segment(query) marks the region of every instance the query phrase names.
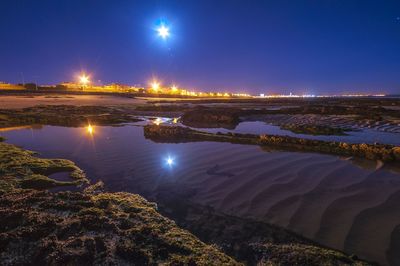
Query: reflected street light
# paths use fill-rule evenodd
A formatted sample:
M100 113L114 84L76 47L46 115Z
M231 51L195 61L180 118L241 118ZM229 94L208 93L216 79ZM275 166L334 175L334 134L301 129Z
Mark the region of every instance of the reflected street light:
M173 158L169 156L165 159L166 164L170 167L172 167L174 164L175 163L174 158Z
M94 131L94 129L92 125L90 124L89 124L86 129L87 129L87 132L91 135L93 135Z

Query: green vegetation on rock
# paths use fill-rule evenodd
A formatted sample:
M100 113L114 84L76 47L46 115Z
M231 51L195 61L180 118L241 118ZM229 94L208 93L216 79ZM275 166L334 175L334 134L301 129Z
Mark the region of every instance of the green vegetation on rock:
M13 145L2 142L0 142L0 193L2 189L17 188L25 188L46 189L58 186L79 185L88 182L83 171L72 162L68 160L60 159L46 159L35 157L35 152L24 150ZM63 182L52 179L47 176L59 172L70 172L71 181Z
M354 156L374 160L380 160L386 162L394 162L399 160L399 148L393 145L375 144L355 144L340 142L315 140L300 138L286 136L272 135L265 134L261 135L233 133L212 133L204 132L178 126L148 125L144 127L144 133L145 137L157 142L171 142L173 143L199 141L209 141L226 142L240 144L258 145L264 148L269 147L285 150L302 151L326 153L347 156Z
M0 109L0 127L24 126L38 124L60 126L69 126L74 127L87 125L89 122L99 125L115 125L123 123L141 121L132 114L132 108L119 108L96 106L80 106L64 105L56 106L50 105L48 106L38 106L14 110Z
M353 256L347 256L340 252L324 248L303 244L282 244L284 245L269 244L259 245L257 244L252 246L258 253L261 259L260 265L318 265L322 266L335 265L355 265L353 266L369 265L366 263L361 261L357 261L357 258Z
M83 184L88 182L83 172L72 161L60 159L45 159L36 157L34 152L21 149L13 145L0 142L0 261L5 265L132 265L241 265L230 256L251 265L366 265L365 263L339 252L323 248L286 230L263 223L215 214L210 210L203 211L202 207L192 212L182 205L179 224L203 237L203 242L191 233L178 227L175 222L159 214L156 204L148 202L139 195L128 193L105 193L100 182L77 192L66 191L54 193L47 190L54 187ZM196 132L182 127L145 127L145 133L149 131L164 138L171 140L178 136L184 141L213 140L224 141L260 144L259 136L253 139L250 135L225 135L203 135L200 139ZM52 179L50 175L61 172L69 172L72 181L59 181Z
M220 251L214 246L205 244L188 232L177 227L175 223L159 214L156 205L147 201L138 195L127 193L103 193L99 184L91 186L80 192L64 192L52 193L45 189L69 185L76 185L87 182L85 175L73 162L67 160L36 158L34 152L24 150L13 145L1 142L0 147L0 260L2 265L95 265L99 264L116 265L156 265L160 264L177 265L239 265L234 260ZM73 180L69 182L61 182L48 177L48 175L60 172L70 172Z
M16 190L0 196L0 214L2 222L0 226L0 260L4 263L12 265L20 264L49 265L92 265L97 264L120 265L156 265L160 264L177 265L238 265L234 260L220 252L216 247L205 244L188 232L177 227L174 222L160 215L156 210L156 206L137 195L126 193L105 193L93 194L78 192L66 192L52 193L44 191L28 190Z
M183 115L181 119L183 124L188 126L200 128L217 128L219 127L231 129L235 128L240 122L239 115L239 111L235 109L212 108L195 108L192 110L186 111Z

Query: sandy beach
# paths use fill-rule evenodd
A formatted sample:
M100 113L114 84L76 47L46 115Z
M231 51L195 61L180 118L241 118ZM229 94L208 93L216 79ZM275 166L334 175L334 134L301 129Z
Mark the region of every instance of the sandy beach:
M39 105L70 105L85 106L91 105L102 106L129 105L142 104L146 102L146 100L133 98L113 96L93 95L66 95L62 94L58 95L57 94L45 95L29 95L0 95L0 108L7 109L15 109L22 108L31 107Z
M330 247L374 261L385 263L398 257L394 251L400 247L396 240L400 217L400 205L395 201L399 198L400 188L399 172L389 171L386 166L374 161L354 161L348 158L314 153L265 151L256 146L238 145L218 143L157 144L143 138L143 129L139 127L114 128L110 127L96 127L94 140L89 144L84 137L85 130L45 126L26 129L22 127L5 129L1 132L10 142L42 153L50 157L61 157L73 160L94 176L102 180L112 190L120 190L147 195L156 194L167 185L172 185L182 192L190 194L190 200L202 206L209 206L223 213L263 221L286 228L326 246ZM4 96L0 97L0 108L19 108L40 105L63 105L134 106L146 103L146 99L139 99L111 96L85 95L58 95L56 96ZM350 117L307 115L271 115L263 117L272 123L285 122L321 123L348 126L352 125ZM169 170L159 166L166 154L176 155L176 168ZM60 138L66 144L57 149ZM386 251L392 251L388 257Z
M391 237L400 219L400 205L393 205L393 198L400 192L400 183L398 175L385 170L364 169L338 157L321 155L296 153L263 153L251 151L252 147L235 147L223 147L218 151L211 152L197 150L192 152L199 154L198 163L187 171L180 173L180 181L196 191L195 201L204 205L209 205L229 214L253 218L282 226L316 241L324 245L382 262L387 260L384 254L389 246L392 250ZM218 174L207 174L211 161L218 165ZM375 219L376 212L381 212L387 219ZM363 241L367 237L374 238L374 241ZM372 233L379 228L379 236ZM201 157L208 159L202 163Z

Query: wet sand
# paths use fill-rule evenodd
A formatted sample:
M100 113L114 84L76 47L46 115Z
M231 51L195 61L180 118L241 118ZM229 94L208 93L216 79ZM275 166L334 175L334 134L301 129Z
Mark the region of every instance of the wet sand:
M78 95L53 94L49 95L5 95L0 95L0 108L7 109L15 109L22 108L31 107L39 105L69 105L86 106L90 105L97 106L103 106L126 105L133 105L142 104L146 102L146 100L133 98L113 96L95 95Z
M248 147L240 149L226 147L224 151L206 154L198 152L219 165L219 171L230 175L215 175L205 174L205 167L194 167L181 174L186 184L197 191L194 200L199 203L212 206L225 213L258 219L282 226L325 245L383 263L387 260L385 252L391 245L391 236L400 220L400 205L389 199L400 193L400 182L399 175L385 170L369 170L360 168L336 157L312 154L272 153L266 155L248 151Z
M87 139L84 129L45 127L40 130L23 130L3 133L10 142L35 150L48 157L61 157L70 159L76 162L91 175L102 179L108 188L117 191L121 190L148 195L156 193L168 184L183 192L190 192L191 197L187 199L232 215L257 219L282 226L327 246L355 254L363 258L385 264L390 260L400 259L398 254L394 252L387 258L386 250L395 250L400 247L396 240L396 229L400 224L400 205L398 201L400 190L400 175L374 162L356 162L335 156L305 153L283 152L264 152L259 147L221 143L156 144L143 138L143 129L139 127L97 127L93 139ZM174 167L165 166L164 161L167 155L172 155L176 159ZM58 146L61 138L64 145Z
M10 142L41 152L44 156L68 158L76 162L89 173L103 180L107 186L114 190L121 190L146 194L156 193L158 188L167 182L188 191L193 191L191 200L229 214L257 219L282 226L327 246L355 254L363 258L385 264L389 261L400 261L400 255L394 251L400 248L398 239L400 222L400 175L385 168L374 162L363 165L334 156L304 153L280 152L262 152L259 147L219 143L155 144L143 138L142 128L132 127L117 128L97 127L94 139L86 139L85 130L44 126L43 130L26 129L0 132L8 138ZM136 99L112 96L84 95L54 95L50 96L0 96L0 108L20 108L38 105L131 105L147 103L145 99ZM164 156L169 153L176 155L177 165L173 170L160 167ZM348 126L347 120L332 116L323 122ZM317 123L319 120L313 116L302 117L290 116L294 119ZM396 128L386 125L376 125L379 130L394 132ZM59 146L61 138L63 145Z
M275 115L261 115L249 117L246 118L247 121L262 121L276 125L280 126L286 124L305 125L334 126L339 128L355 130L368 129L373 129L377 131L383 132L400 133L400 120L396 119L392 119L391 121L384 121L372 122L366 119L358 120L356 115L330 115L304 114L293 115L283 114L277 114Z

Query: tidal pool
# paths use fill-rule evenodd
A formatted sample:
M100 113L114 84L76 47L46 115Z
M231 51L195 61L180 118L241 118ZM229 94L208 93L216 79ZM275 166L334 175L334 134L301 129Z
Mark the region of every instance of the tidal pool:
M301 138L309 139L313 139L327 141L336 141L352 143L366 143L371 144L376 143L387 144L400 145L400 133L382 132L372 129L364 129L357 131L352 131L346 132L347 135L340 136L332 135L319 135L299 134L291 132L292 131L282 129L278 126L259 121L248 121L246 122L241 122L236 128L231 130L222 128L208 128L196 129L213 133L220 132L224 133L228 132L243 133L256 134L260 134L283 135Z
M375 162L311 153L268 151L256 146L237 145L226 143L205 142L172 144L155 143L144 138L142 125L143 121L135 124L118 127L103 127L93 126L91 132L86 128L71 128L48 126L1 131L0 135L6 137L8 142L40 153L42 157L65 158L72 160L85 171L91 181L102 180L108 189L114 191L128 191L148 197L162 189L168 184L183 191L188 191L188 200L211 207L229 214L258 219L284 227L314 240L324 245L358 255L363 258L385 264L396 265L400 259L400 173L394 168L381 166ZM242 130L241 125L235 130ZM171 120L160 120L167 123Z

